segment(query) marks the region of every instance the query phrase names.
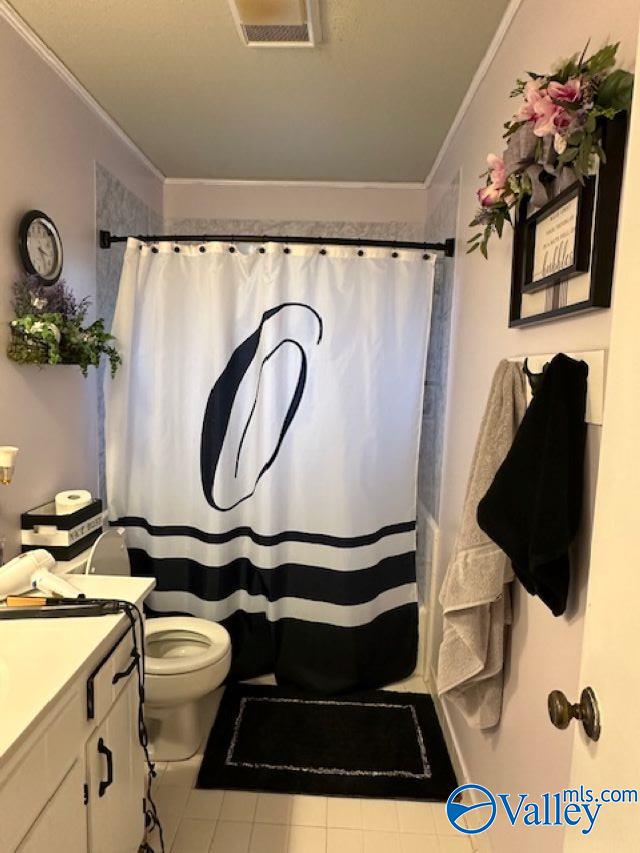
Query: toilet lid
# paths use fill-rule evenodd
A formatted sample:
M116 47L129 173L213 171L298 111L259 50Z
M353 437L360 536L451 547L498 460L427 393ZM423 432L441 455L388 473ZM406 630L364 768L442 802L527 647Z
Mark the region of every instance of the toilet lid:
M131 572L129 559L125 541L123 528L109 528L98 537L92 547L86 565L86 573L90 574L118 576L129 576Z
M147 619L145 627L146 643L146 673L153 675L168 675L193 672L220 661L231 653L231 643L229 635L225 628L219 624L202 619L176 616Z

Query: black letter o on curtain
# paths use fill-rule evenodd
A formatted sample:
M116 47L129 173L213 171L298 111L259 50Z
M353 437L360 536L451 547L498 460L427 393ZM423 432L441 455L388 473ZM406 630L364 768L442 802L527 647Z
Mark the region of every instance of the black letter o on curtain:
M317 321L318 333L314 343L319 344L322 338L323 326L321 317L313 308L303 303L284 303L265 312L257 329L234 350L227 364L215 383L209 396L204 415L201 440L201 478L204 495L210 506L221 511L229 511L253 495L260 480L275 461L285 436L291 425L301 401L307 377L307 357L303 343L288 334L281 335L278 340L261 359L252 403L240 434L229 435L229 427L239 388L245 376L255 360L264 330L271 319L282 312L281 321L295 320L300 310L311 312ZM218 504L214 496L216 482L224 447L229 452L228 442L236 440L237 448L235 457L234 478L237 476L246 436L256 410L264 371L270 360L275 354L288 352L299 361L297 380L280 428L275 447L270 455L257 469L250 487L240 498L225 506Z

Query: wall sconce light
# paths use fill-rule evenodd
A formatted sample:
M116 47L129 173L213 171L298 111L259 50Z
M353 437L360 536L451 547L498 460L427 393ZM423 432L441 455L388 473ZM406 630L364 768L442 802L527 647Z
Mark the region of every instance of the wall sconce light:
M10 483L12 479L15 466L15 461L20 448L13 446L0 446L0 484L6 485Z

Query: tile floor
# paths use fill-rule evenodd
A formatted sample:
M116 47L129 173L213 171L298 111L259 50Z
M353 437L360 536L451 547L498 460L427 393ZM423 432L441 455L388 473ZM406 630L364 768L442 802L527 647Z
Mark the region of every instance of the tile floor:
M202 757L201 753L186 761L157 765L158 776L154 783L155 800L164 831L165 849L169 853L471 853L473 848L469 837L462 836L448 824L443 804L378 800L194 789L195 782ZM401 691L426 692L422 679L412 678L392 688Z

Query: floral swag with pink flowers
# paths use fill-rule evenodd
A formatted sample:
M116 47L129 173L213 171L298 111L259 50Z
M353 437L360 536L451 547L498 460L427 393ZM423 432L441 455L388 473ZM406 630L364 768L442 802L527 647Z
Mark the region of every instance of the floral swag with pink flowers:
M547 75L528 72L529 80L519 80L510 96L524 99L517 112L504 126L507 147L502 156L491 154L487 157L488 170L482 175L487 180L477 193L481 208L469 225L482 228L469 239L469 253L479 248L486 259L488 241L494 232L501 238L505 222L513 225L512 208L516 213L521 199L528 197L536 208L541 206L563 189L597 171L598 162L604 162L605 158L601 143L602 124L630 108L634 76L628 71L614 68L618 44L611 44L585 59L586 50L562 63L554 73Z

